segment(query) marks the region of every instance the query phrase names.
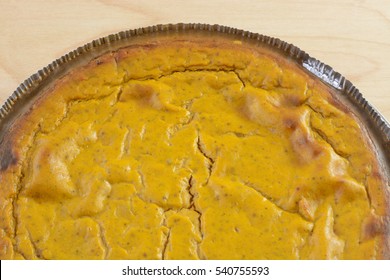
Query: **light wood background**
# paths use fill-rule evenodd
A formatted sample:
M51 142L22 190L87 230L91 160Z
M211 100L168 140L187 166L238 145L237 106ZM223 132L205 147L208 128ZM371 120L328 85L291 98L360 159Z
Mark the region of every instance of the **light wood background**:
M47 0L0 0L0 104L10 95L22 81L60 56L94 39L119 31L163 23L191 22L216 23L276 37L294 44L318 59L330 65L349 79L357 86L369 102L375 106L390 121L390 0L296 0L292 1L282 0L191 0L173 1L165 0L121 1L65 0L61 1Z

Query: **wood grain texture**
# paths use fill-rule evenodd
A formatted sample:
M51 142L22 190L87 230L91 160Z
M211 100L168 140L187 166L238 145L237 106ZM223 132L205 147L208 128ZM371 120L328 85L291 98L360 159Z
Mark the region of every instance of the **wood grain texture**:
M68 0L64 1L44 0L22 0L16 1L0 0L0 103L3 103L22 81L60 56L94 39L124 30L163 23L191 22L216 23L276 37L294 44L318 59L330 65L349 79L357 86L369 102L374 106L390 121L390 0L298 0L294 1L280 0L249 0L231 1L221 0L171 1L167 0L127 1L123 0L117 1Z

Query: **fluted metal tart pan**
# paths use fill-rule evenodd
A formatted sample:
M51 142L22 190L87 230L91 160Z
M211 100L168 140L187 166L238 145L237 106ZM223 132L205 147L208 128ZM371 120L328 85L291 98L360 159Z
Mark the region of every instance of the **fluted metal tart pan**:
M233 39L243 40L263 47L267 47L278 52L283 56L293 61L306 71L337 92L337 98L354 113L363 125L373 143L386 178L390 178L390 125L380 113L364 98L360 92L350 81L327 65L316 59L297 47L279 39L259 34L219 25L197 24L188 24L180 23L176 24L159 25L124 31L95 40L59 58L24 81L18 87L6 101L0 109L0 145L4 145L4 140L8 131L18 117L30 107L43 91L64 75L71 69L84 64L94 58L104 53L117 50L145 36L154 36L185 33L200 33L212 36L217 34L227 36ZM1 170L11 163L12 159L3 157L0 161Z

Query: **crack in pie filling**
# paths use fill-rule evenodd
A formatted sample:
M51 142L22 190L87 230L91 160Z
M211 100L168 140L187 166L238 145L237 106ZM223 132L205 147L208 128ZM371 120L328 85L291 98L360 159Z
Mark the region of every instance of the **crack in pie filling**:
M115 51L111 51L69 71L42 92L29 108L12 125L0 148L1 167L0 176L0 258L5 259L370 259L389 257L388 210L388 186L373 146L362 125L350 110L337 99L334 91L299 67L295 62L267 48L219 35L212 36L194 35L151 36Z

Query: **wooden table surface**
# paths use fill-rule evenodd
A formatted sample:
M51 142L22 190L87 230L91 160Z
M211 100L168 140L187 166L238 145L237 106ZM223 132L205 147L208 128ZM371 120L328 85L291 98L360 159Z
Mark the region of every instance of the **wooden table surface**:
M375 106L390 121L390 0L288 0L199 0L193 1L183 0L179 1L157 0L138 1L80 0L53 1L43 0L22 0L16 1L0 0L0 104L4 101L24 79L62 55L94 39L119 31L163 23L191 22L216 23L276 37L294 44L318 59L330 65L349 79L357 86L369 102Z

